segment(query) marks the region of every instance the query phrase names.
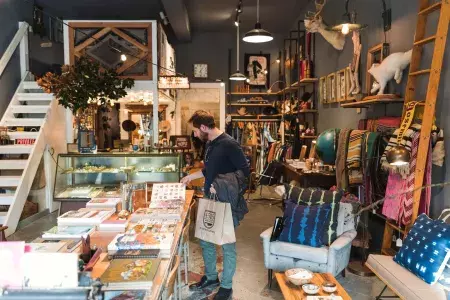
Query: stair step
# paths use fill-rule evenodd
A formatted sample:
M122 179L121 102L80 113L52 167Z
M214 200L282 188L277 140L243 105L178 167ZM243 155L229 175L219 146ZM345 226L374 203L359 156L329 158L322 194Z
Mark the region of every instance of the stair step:
M12 205L12 204L14 200L14 194L0 194L0 205ZM0 223L1 225L1 221Z
M16 187L19 185L21 178L21 176L0 176L0 187Z
M30 154L34 146L35 145L0 145L0 154Z
M414 42L414 46L418 46L425 45L425 44L433 42L436 38L436 35L432 36L431 36L422 40L420 40L416 42Z
M0 224L5 224L7 212L0 212Z
M53 99L53 94L41 93L17 93L16 95L18 100L21 101L52 101Z
M6 118L2 124L4 126L42 126L44 122L45 119L43 118Z
M17 131L13 132L8 132L8 136L13 140L18 139L36 139L39 133L38 131L32 132L20 131Z
M24 159L19 160L15 160L3 159L4 160L0 160L0 170L21 170L25 169L26 165L28 160Z
M27 90L33 90L42 89L37 83L36 81L25 81L22 83L22 87Z
M49 109L49 106L45 105L11 105L10 108L13 113L47 113Z
M410 71L409 76L416 76L430 73L431 71L431 69L426 69L417 71L413 72L411 72Z
M429 14L441 8L442 2L438 2L436 3L431 5L419 11L418 15L424 15Z

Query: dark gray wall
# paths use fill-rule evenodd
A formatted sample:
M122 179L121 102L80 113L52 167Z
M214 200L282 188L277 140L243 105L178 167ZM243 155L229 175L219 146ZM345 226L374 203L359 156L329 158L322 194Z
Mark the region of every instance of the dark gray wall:
M387 1L388 7L392 8L392 29L385 35L392 53L411 49L414 38L419 1L403 0ZM364 109L361 114L356 113L356 109L347 109L341 108L336 104L319 105L319 115L318 130L322 131L328 128L356 128L358 120L366 116L373 117L387 115L401 115L402 105L379 106L368 111ZM371 47L382 42L384 38L381 14L382 10L381 1L366 0L350 1L350 7L356 8L359 21L370 26L362 31L361 38L363 47L361 61L362 73L361 80L364 88L367 50ZM316 66L316 76L320 77L348 66L352 56L352 47L351 34L347 38L344 51L336 51L318 34L317 39ZM446 56L444 61L436 111L437 125L444 129L446 144L446 149L450 149L450 141L449 137L450 127L450 88L447 83L450 79L449 65L450 51L450 45L447 45ZM444 207L450 207L450 188L435 188L433 192L431 207L431 216L436 217ZM344 11L343 1L328 1L323 11L324 20L330 24L338 23ZM450 159L447 158L445 166L441 168L433 165L433 183L450 181ZM418 83L417 100L425 100L427 77L423 77ZM425 47L422 67L425 68L430 65L433 43ZM390 84L395 92L404 95L407 78L407 70L405 70L402 85ZM437 17L436 13L430 18L426 36L433 35L436 30L436 21ZM310 3L305 11L298 16L303 18L306 11L313 9L313 3Z
M30 21L32 10L32 2L28 1L6 0L0 0L0 57L2 56L16 33L18 29L18 22L21 21L26 20ZM20 81L19 51L16 51L14 55L0 79L0 116L2 116L12 96Z
M190 43L175 45L177 60L177 71L192 76L193 63L208 63L209 76L211 80L221 79L228 84L228 78L230 74L228 74L228 49L232 48L232 59L231 61L232 73L236 72L236 33L207 32L205 33L194 33ZM271 61L274 62L278 56L278 52L282 43L282 35L274 35L274 41L262 44L252 44L246 43L241 40L240 45L240 71L244 74L244 53L262 53L271 55ZM278 64L275 63L271 65L271 81L278 79ZM241 39L243 34L241 31Z

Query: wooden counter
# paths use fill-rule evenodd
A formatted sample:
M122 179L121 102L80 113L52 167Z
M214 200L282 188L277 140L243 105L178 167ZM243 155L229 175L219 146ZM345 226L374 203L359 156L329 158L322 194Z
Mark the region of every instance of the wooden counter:
M189 212L189 208L193 199L194 191L186 191L186 200L180 221L177 226L174 233L174 238L169 259L162 259L154 279L152 288L150 294L146 299L156 300L160 298L172 264L175 255L177 254L183 228L186 221L186 218ZM91 245L95 245L103 250L100 258L92 270L92 278L97 278L101 276L109 266L109 262L107 259L107 246L114 238L119 233L101 232L97 231L90 235L91 241ZM113 290L105 286L104 291ZM119 290L118 288L114 288L114 290Z

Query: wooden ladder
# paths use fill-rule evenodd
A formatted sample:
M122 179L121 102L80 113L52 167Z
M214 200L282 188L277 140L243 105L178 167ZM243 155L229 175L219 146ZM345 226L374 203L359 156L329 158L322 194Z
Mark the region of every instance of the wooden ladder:
M390 221L386 221L382 249L382 253L388 255L395 255L395 250L391 249L392 238L394 231L398 231L405 236L410 228L417 218L422 190L420 188L423 184L432 127L435 114L435 109L443 61L445 52L448 30L450 19L450 0L443 0L439 2L431 4L429 0L419 0L419 9L408 80L405 93L405 104L411 101L420 101L415 98L416 86L418 76L428 75L429 79L425 101L421 100L425 106L421 130L415 173L415 178L413 198L413 209L411 223L404 229ZM430 69L419 70L424 45L435 42L433 56ZM440 12L436 34L432 36L425 37L428 15L440 9Z

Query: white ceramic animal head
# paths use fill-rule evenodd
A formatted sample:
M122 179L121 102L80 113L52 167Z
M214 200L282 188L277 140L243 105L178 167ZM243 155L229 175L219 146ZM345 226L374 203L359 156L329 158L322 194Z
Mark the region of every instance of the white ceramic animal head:
M313 33L318 32L319 28L321 28L323 21L321 16L319 16L315 18L305 19L304 21L305 27L307 31Z

